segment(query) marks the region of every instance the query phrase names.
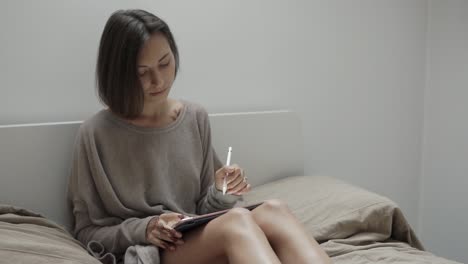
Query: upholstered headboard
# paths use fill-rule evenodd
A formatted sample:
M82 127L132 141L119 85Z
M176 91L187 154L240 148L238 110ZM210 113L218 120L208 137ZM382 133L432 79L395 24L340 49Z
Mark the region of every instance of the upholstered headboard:
M66 188L72 156L72 150L76 133L81 122L63 122L55 123L12 125L0 126L0 203L13 205L29 209L41 214L69 228L71 217L66 199ZM290 111L270 111L268 112L234 113L224 114L211 114L212 139L215 150L221 159L225 160L228 146L233 146L232 163L238 163L245 169L250 181L254 186L288 176L303 175L303 153L301 128L298 116Z

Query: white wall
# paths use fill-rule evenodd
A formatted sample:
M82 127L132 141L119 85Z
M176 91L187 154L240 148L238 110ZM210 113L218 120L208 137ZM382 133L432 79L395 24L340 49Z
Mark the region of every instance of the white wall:
M423 148L423 166L421 226L422 238L428 249L442 256L451 257L464 263L468 263L468 229L466 225L468 218L467 190L468 186L468 30L468 1L453 0L439 1L430 1L429 16L427 87L425 95L424 141Z
M267 110L285 108L298 111L303 121L306 172L310 174L325 174L344 179L388 196L400 204L412 224L417 226L423 100L422 96L425 83L426 1L380 0L340 1L336 0L304 1L261 0L227 1L216 0L196 1L138 1L122 0L118 1L6 0L0 2L0 95L0 124L72 120L85 119L100 108L93 89L95 57L99 38L105 22L112 11L121 8L143 8L158 14L168 22L174 33L181 50L181 71L173 89L173 95L204 104L210 112Z

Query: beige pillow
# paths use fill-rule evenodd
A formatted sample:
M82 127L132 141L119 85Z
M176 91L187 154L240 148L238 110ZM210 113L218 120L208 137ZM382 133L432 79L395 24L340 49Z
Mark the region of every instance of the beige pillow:
M376 234L372 239L382 241L392 237L397 240L405 242L417 248L422 248L422 246L398 207L394 202L387 198L339 180L330 177L320 176L297 176L282 179L256 187L249 193L245 195L242 204L249 204L269 199L279 199L287 203L291 210L305 226L307 233L320 242L327 241L331 239L343 239L363 232Z
M46 263L50 264L61 263L77 263L100 264L98 260L89 255L80 243L76 240L64 229L58 225L40 215L24 209L12 206L0 204L0 259L2 263Z

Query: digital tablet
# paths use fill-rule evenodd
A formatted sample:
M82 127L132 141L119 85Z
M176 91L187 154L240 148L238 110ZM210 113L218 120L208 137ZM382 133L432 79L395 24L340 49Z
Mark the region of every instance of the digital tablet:
M229 211L231 209L227 209L225 210L219 211L193 217L186 218L177 223L174 227L175 230L179 232L184 232L189 230L200 225L206 224L208 222ZM258 206L262 204L262 202L247 206L243 206L240 208L245 208L249 210L253 210L254 209Z

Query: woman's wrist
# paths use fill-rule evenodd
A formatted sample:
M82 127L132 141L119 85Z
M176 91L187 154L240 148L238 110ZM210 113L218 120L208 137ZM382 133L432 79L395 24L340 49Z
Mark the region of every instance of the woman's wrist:
M147 225L146 230L146 240L148 243L148 239L149 235L153 229L157 226L159 220L159 216L155 216L151 218Z

